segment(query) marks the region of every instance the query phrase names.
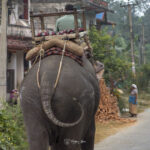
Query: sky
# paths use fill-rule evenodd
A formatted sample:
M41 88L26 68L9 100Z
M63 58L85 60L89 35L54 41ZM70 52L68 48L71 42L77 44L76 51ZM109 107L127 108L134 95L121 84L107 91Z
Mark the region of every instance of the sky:
M136 3L137 1L141 3L141 2L144 2L144 4L146 4L145 6L146 6L146 7L143 7L142 9L139 9L138 7L136 7L136 14L137 16L143 16L145 11L146 11L146 7L149 8L150 7L150 0L129 0L129 2L132 4L132 3ZM128 3L128 0L115 0L115 1L118 1L124 4L127 4ZM145 3L146 2L146 3ZM143 5L142 6L143 6Z

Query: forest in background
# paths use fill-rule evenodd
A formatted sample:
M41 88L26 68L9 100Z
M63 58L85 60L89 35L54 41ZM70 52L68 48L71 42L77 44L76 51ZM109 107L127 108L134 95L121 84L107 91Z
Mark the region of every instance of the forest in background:
M150 96L149 94L150 90L150 29L149 31L150 25L150 0L145 0L137 1L139 0L129 1L129 5L130 4L137 4L131 7L132 11L133 33L134 47L135 67L136 71L135 76L132 72L131 46L130 39L130 32L128 12L128 7L120 7L123 5L127 5L128 1L107 0L109 1L109 8L115 12L113 13L108 13L108 20L115 23L115 26L102 26L101 31L99 31L93 26L90 31L89 34L93 49L93 53L95 60L99 60L100 62L104 63L105 67L105 71L104 76L106 82L111 91L118 99L118 105L121 111L128 107L128 97L130 93L131 84L136 84L138 88L139 92L139 99L138 97L139 105L139 113L140 109L144 109L150 106L149 104ZM120 89L123 91L120 93Z
M105 72L104 76L108 85L113 89L114 87L125 89L129 89L132 83L136 83L139 89L143 91L149 91L150 61L150 29L149 31L150 25L150 6L149 1L134 1L130 2L137 5L132 7L133 34L134 44L134 52L136 72L135 76L133 76L131 68L132 68L131 57L130 35L129 28L128 7L120 7L126 2L109 0L110 3L108 8L114 11L114 13L108 13L108 20L115 23L115 26L103 26L101 31L98 31L93 27L90 32L90 37L94 51L94 57L105 64Z

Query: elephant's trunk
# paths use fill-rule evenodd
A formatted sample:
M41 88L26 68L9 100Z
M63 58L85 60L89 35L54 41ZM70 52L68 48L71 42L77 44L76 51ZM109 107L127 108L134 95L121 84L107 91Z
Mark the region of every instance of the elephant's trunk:
M50 89L50 85L48 86L41 86L41 98L44 111L50 120L56 125L62 127L71 127L76 125L82 120L84 115L84 111L80 103L77 102L77 103L81 110L81 114L80 118L76 121L72 123L66 123L59 121L56 117L53 112L51 103L53 98L54 92L50 92L52 91L54 91ZM45 85L47 85L46 83Z

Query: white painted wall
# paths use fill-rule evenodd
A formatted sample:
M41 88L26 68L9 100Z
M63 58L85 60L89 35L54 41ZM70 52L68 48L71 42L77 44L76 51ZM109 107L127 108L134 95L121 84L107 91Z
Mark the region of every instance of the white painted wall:
M19 36L26 37L31 37L32 36L31 31L31 29L27 27L28 28L24 28L13 26L8 26L7 31L7 35ZM20 20L20 25L21 23L21 21L24 21L22 20Z
M24 52L22 51L18 51L16 55L17 55L17 83L16 83L18 88L19 88L24 77Z
M16 24L19 17L18 14L18 4L15 4L15 9L13 9L11 14L10 17L10 24Z

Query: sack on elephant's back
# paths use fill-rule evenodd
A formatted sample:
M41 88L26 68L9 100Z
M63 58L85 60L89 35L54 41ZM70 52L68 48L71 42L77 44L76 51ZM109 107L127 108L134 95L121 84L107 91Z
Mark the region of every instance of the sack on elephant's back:
M38 55L38 54L41 49L41 47L45 50L49 49L53 47L58 47L63 49L65 44L65 41L63 40L58 39L54 38L56 39L52 39L43 43L41 46L41 44L35 47L28 52L26 56L26 60L30 61L28 60L30 60L37 55ZM83 47L71 41L67 41L65 48L66 46L66 50L67 50L78 56L82 56L84 52L84 51Z

